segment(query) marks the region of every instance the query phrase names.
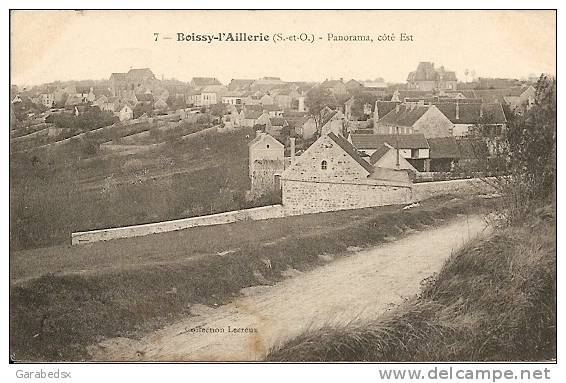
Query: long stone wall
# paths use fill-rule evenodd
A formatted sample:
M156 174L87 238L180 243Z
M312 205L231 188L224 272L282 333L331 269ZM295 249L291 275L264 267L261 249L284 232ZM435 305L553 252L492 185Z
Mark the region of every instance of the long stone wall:
M351 182L282 180L283 196L283 205L274 205L197 217L139 225L72 233L71 238L72 245L76 245L114 239L135 237L186 229L194 227L216 225L248 220L262 220L297 215L399 204L405 204L426 199L435 195L446 194L466 195L495 193L494 189L485 182L477 178L471 179L443 181L408 184L398 182L378 181L372 180Z
M204 216L147 224L89 231L72 233L71 238L72 245L76 245L101 241L105 241L114 239L136 237L159 233L181 230L194 227L216 225L248 220L261 220L273 218L280 218L284 216L284 210L282 205L267 206Z
M407 203L411 201L411 184L384 182L364 182L360 181L349 183L344 182L291 180L287 179L282 181L282 200L287 215L295 215L342 210Z

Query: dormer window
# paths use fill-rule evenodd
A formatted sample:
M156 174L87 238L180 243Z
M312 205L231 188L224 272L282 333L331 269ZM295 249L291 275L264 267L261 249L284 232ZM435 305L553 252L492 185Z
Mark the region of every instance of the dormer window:
M327 161L325 160L324 159L321 163L321 168L322 170L326 170L327 168Z

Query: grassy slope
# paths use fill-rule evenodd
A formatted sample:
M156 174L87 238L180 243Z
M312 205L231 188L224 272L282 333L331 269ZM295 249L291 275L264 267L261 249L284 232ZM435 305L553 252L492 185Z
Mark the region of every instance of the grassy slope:
M267 360L276 361L489 361L549 360L556 357L556 243L555 221L548 209L522 226L496 230L489 238L472 241L449 259L437 277L425 281L420 295L370 323L353 323L346 327L330 328L303 334L270 353Z
M34 275L25 273L25 258L16 259L19 269L13 272L19 278L32 278L12 285L10 293L10 346L12 355L19 360L81 360L87 358L86 346L105 337L136 336L161 326L189 313L188 306L193 303L220 304L228 301L239 294L239 290L245 287L275 282L282 279L282 272L290 268L305 270L324 263L318 254L344 252L348 246L372 245L383 242L386 237L399 236L411 229L434 224L468 211L473 204L474 212L480 205L490 203L484 200L473 201L457 200L445 197L424 202L420 207L404 211L397 207L365 209L355 216L350 212L327 213L308 216L256 222L256 230L240 230L236 227L242 223L207 228L209 236L204 241L219 241L223 246L211 246L207 251L234 249L234 252L224 255L212 254L196 256L199 245L192 247L183 239L183 235L191 236L191 230L147 237L157 242L152 254L158 254L159 243L174 242L173 234L181 244L179 248L169 253L169 258L160 258L154 263L140 264L149 254L138 254L139 247L123 241L120 254L120 241L105 244L115 257L103 257L102 262L89 263L90 272L83 273L78 269L80 262L59 274ZM76 252L83 260L100 253L105 246L103 246ZM224 237L230 227L241 235ZM30 266L41 267L41 260L32 260ZM259 231L272 232L258 236L249 234ZM73 252L69 250L62 258L71 257ZM292 231L280 229L284 227L295 227ZM270 261L271 267L266 266L266 258Z
M10 167L10 244L13 249L28 249L69 242L71 232L161 221L239 209L245 207L244 194L249 187L248 172L248 142L253 138L253 129L245 129L230 133L201 135L192 140L173 142L156 152L113 158L97 161L79 162L80 154L73 151L73 147L66 147L46 157L41 157L35 162L24 156L12 156ZM156 180L151 177L174 172L181 170L187 172ZM142 163L139 169L130 169L124 165L131 160ZM88 185L99 187L88 191L82 190L86 178ZM107 187L106 176L112 176L115 183Z

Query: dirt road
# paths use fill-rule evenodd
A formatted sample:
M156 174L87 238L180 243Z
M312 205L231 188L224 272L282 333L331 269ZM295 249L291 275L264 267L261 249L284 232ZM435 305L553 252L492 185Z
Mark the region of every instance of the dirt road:
M370 249L353 249L347 257L340 258L312 271L304 273L289 269L289 278L274 286L261 286L242 290L244 296L227 305L216 308L195 305L190 308L193 316L155 332L140 340L121 338L109 339L92 348L93 360L202 361L212 360L237 361L262 360L270 347L286 339L297 335L307 328L317 328L330 323L344 323L357 318L372 318L417 292L423 279L438 271L451 253L467 240L487 230L483 219L477 216L467 217L461 216L447 225L414 233L404 238ZM331 256L321 256L330 261Z

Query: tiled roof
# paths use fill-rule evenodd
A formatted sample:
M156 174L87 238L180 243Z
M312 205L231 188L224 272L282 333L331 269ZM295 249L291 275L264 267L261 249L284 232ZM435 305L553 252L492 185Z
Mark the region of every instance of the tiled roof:
M390 112L395 109L395 106L400 103L399 102L387 101L377 101L376 105L377 111L379 118L382 118Z
M210 85L221 85L221 84L216 78L204 77L193 77L192 82L194 86L202 87Z
M440 103L435 105L453 124L477 124L483 121L487 123L502 124L506 122L506 119L501 104L496 103L486 104L480 104L474 103L462 104L450 102L451 103Z
M437 138L431 138L427 139L430 149L430 159L448 158L452 158L456 159L460 158L460 151L457 143L455 137L441 137Z
M398 112L395 108L387 114L378 120L377 124L388 125L392 125L406 127L411 127L427 112L429 108L428 106L412 104L406 105L400 104Z
M341 136L336 135L332 132L327 135L331 139L339 146L369 173L373 173L374 167L362 158L353 145Z
M253 84L254 80L246 79L232 79L229 85L228 84L228 88L232 90L250 87Z
M203 93L216 93L225 91L226 89L224 86L220 85L207 85L209 86L205 86L202 90Z
M352 142L353 146L360 150L369 149L378 149L386 143L397 149L396 141L397 143L398 141L400 149L424 149L429 148L426 138L423 134L401 134L397 135L393 134L351 134Z
M512 96L517 97L519 96L529 88L527 87L510 87L512 88L500 89L476 90L474 90L476 97L481 98L485 103L502 102L504 97Z
M126 77L126 73L112 73L110 77L110 79L120 80L121 81L125 81Z
M137 78L135 79L146 77L154 78L155 77L152 71L148 68L135 68L129 70L126 75L127 78Z

